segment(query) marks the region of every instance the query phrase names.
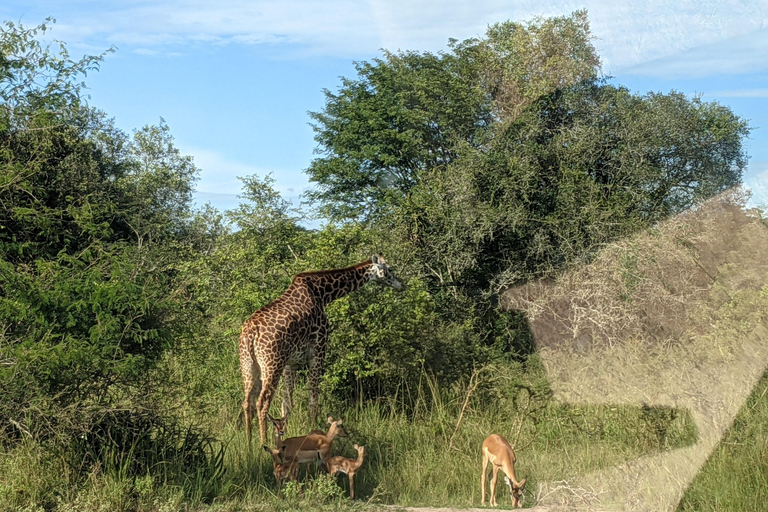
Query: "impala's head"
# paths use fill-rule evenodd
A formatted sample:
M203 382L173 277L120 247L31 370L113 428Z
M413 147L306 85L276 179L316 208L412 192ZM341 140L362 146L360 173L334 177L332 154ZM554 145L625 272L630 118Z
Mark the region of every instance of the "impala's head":
M285 435L287 426L288 414L281 418L274 418L270 416L272 415L267 414L267 418L272 424L275 429L276 436L282 437Z
M279 486L282 481L291 476L291 471L294 471L292 465L283 463L285 449L285 445L279 449L273 449L267 446L263 446L263 449L273 457L273 473L277 483Z
M370 270L371 280L391 287L396 290L400 290L404 289L404 286L400 280L393 274L391 269L387 264L385 259L379 255L373 255L371 258L372 265Z
M365 446L360 446L356 443L352 445L356 451L357 449L358 455L358 459L362 459L365 455Z
M343 425L343 419L334 420L333 416L328 416L327 421L329 425L329 428L326 435L330 435L333 431L334 436L347 436L348 434L347 430Z
M509 488L513 504L513 508L517 508L519 503L520 497L522 496L525 485L527 479L522 479L519 483L515 484L505 474L505 482Z

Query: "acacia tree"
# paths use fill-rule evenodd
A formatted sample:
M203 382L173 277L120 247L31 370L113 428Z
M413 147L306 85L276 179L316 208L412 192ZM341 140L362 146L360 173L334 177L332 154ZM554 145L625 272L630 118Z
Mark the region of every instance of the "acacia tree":
M441 285L472 294L496 293L509 286L531 278L549 275L567 265L582 263L604 244L682 211L740 182L747 160L741 141L748 133L747 123L723 105L688 98L680 93L636 95L621 87L611 86L601 81L592 81L556 91L527 106L516 119L496 126L481 149L465 146L456 162L443 171L429 173L396 213L401 237L411 240L421 262L429 262Z

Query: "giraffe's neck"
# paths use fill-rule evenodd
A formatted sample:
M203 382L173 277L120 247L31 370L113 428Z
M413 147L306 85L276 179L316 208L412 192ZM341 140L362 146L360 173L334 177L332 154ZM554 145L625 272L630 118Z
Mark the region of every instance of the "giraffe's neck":
M306 281L310 285L314 295L319 299L323 306L356 290L364 285L371 280L370 270L373 263L369 260L347 268L302 273L296 276Z

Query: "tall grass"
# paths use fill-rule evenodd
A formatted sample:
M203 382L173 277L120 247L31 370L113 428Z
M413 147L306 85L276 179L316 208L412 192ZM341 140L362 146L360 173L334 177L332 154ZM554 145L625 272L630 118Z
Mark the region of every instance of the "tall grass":
M689 487L678 507L678 512L699 511L742 511L746 512L768 510L768 372L766 372L756 386L749 399L739 413L733 425Z
M106 451L99 457L92 456L84 477L73 475L72 464L39 446L22 446L0 454L0 510L16 510L26 507L65 510L93 510L150 511L181 508L239 510L343 509L365 503L469 507L480 505L481 443L491 433L503 434L516 447L518 476L530 479L525 504L532 505L537 481L565 479L653 452L685 446L695 441L695 429L687 412L672 409L619 406L567 406L553 402L541 369L532 360L526 369L512 363L479 369L471 378L448 387L440 386L435 378L425 374L416 389L404 389L391 398L348 405L328 398L324 403L325 414L343 418L349 435L336 440L333 452L355 458L354 443L366 446L367 459L356 479L357 505L348 504L348 483L345 477L315 476L303 471L299 484L275 488L270 457L259 448L257 436L250 450L236 411L224 406L219 417L208 418L223 448L198 461L191 471L178 466L177 452L162 446L183 446L185 442L211 443L208 437L179 430L163 436L156 432L151 438L158 442L172 435L180 437L154 445L158 453L141 455L140 460L156 460L152 467L137 465L137 454L153 445L136 439L131 452ZM305 386L296 391L296 408L289 423L289 436L305 434L317 426L307 422ZM499 490L502 507L509 501Z
M419 506L477 506L480 500L481 443L490 433L500 433L515 444L518 474L529 478L528 506L533 504L536 481L564 479L632 459L641 455L686 446L696 441L696 433L689 413L673 409L620 406L568 406L555 403L543 383L543 372L534 365L521 375L519 367L499 365L478 371L472 379L442 388L434 378L424 374L417 389L405 389L389 399L348 405L326 401L326 413L343 419L349 435L334 442L334 452L355 458L354 443L366 446L366 461L356 480L356 494L362 502ZM226 499L237 500L260 496L262 501L270 501L276 494L269 458L254 445L250 459L244 433L233 420L223 432L227 444L226 475L233 490ZM296 407L289 423L289 436L304 434L316 426L308 424L306 417L306 388L299 388L296 394ZM302 474L305 498L292 504L297 507L318 505L307 501L306 496L329 496L313 488L318 482ZM340 476L337 483L348 493L347 480Z

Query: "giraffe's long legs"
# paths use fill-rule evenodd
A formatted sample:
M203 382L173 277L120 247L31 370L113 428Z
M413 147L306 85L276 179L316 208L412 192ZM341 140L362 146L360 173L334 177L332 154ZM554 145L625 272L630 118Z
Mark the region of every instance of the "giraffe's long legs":
M256 399L261 390L261 377L259 368L255 361L254 362L250 356L241 354L241 370L244 386L244 401L242 405L244 411L245 427L247 435L249 448L251 444L252 430L252 421L256 403Z
M317 421L319 390L319 383L323 370L324 360L328 339L329 326L327 318L323 315L319 326L315 334L314 347L309 362L308 380L309 382L309 416L311 425L316 425Z
M285 419L290 413L293 407L293 393L296 381L296 371L287 364L283 371L283 391L282 414Z
M256 405L260 430L260 438L263 446L267 438L267 429L268 425L267 416L276 387L281 372L263 371L261 375L262 387Z

